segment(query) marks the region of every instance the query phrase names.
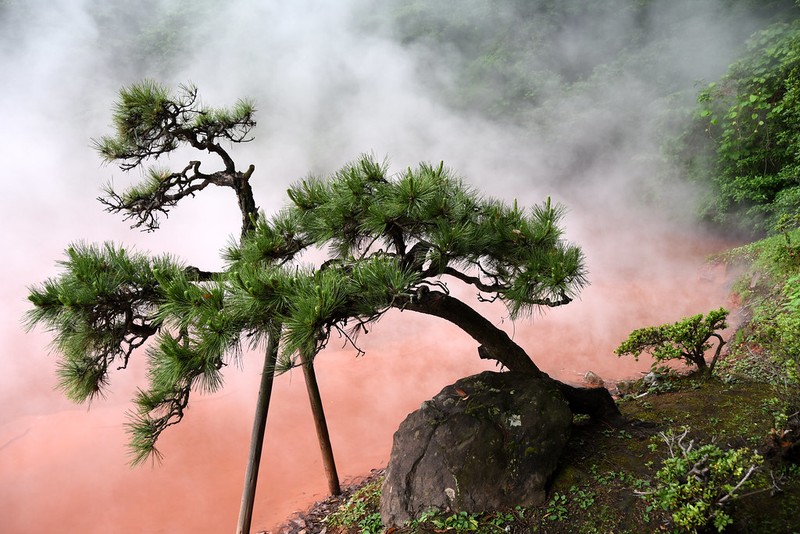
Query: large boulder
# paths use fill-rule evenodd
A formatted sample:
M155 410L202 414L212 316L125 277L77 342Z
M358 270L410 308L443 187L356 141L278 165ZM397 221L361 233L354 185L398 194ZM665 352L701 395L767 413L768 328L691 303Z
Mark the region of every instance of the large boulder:
M396 432L382 492L381 517L385 526L400 525L431 508L447 511L472 513L510 507L542 504L545 499L545 485L555 469L569 435L573 414L552 380L533 378L526 374L489 371L456 381L408 416Z

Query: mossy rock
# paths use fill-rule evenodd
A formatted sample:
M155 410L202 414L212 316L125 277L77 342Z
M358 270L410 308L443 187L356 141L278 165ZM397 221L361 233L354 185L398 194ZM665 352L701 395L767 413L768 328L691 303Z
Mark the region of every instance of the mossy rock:
M489 371L461 380L443 390L406 419L395 434L392 452L382 492L381 515L385 526L399 525L430 509L472 513L544 503L546 494L546 484L555 470L568 439L573 415L553 382L514 372L498 373Z

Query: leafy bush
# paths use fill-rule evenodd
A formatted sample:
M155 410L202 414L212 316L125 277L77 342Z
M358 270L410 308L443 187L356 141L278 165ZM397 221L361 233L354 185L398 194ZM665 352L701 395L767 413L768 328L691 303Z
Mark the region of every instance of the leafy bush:
M694 365L700 370L711 375L725 341L717 331L727 328L726 318L729 312L723 308L709 312L704 318L702 313L683 319L675 323L648 327L635 330L628 337L615 351L618 356L631 355L637 359L645 351L654 358L654 365L669 360L681 360L690 365ZM709 365L705 360L705 352L713 346L708 341L713 337L717 338L718 344L715 355Z
M726 505L754 485L751 477L764 460L756 453L747 448L724 450L713 444L703 445L695 448L693 440L686 442L688 427L680 435L670 431L661 434L669 450L669 457L664 460L662 468L657 472L655 489L641 494L652 503L671 514L672 521L680 529L690 532L712 525L721 532L734 521L725 511Z

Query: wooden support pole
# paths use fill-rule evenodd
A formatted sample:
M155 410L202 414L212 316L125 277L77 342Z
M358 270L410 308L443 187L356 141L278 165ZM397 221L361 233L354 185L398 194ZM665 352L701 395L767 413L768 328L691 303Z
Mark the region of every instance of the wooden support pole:
M260 463L266 424L272 390L280 336L280 325L273 325L270 330L262 373L252 432L241 505L237 529L237 534L249 534L250 530Z
M336 468L331 444L317 380L312 361L301 353L300 358L305 378L310 403L322 456L323 464L327 479L329 491L331 495L337 495L341 494L341 490L338 475Z

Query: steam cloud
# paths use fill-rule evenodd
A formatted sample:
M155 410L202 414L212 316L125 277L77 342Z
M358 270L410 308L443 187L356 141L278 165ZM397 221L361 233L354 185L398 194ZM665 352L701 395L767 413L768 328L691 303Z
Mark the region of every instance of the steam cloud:
M694 192L684 187L669 188L658 179L668 173L657 153L660 132L668 123L664 85L690 93L694 80L718 77L757 22L752 15L722 18L724 1L654 1L641 45L653 60L616 64L590 92L577 90L567 95L542 93L546 106L522 110L514 123L493 121L450 100L459 82L451 67L466 61L455 50L399 42L377 6L362 0L343 2L127 2L90 0L16 1L0 2L0 142L4 155L0 202L2 262L0 384L0 511L6 533L58 530L85 533L122 529L152 532L217 532L232 528L237 513L261 355L247 355L243 371L229 369L225 391L212 397L195 396L186 420L162 437L166 463L153 469L128 470L122 424L136 385L145 381L142 363L113 376L108 398L87 409L69 404L54 388L54 356L47 353L48 333L25 334L19 324L26 309L26 287L54 275L66 244L75 240L123 242L154 253L169 252L209 270L220 266L218 252L238 230L239 214L226 191L206 192L175 210L156 234L137 234L95 202L101 184L113 178L121 186L131 179L115 168L101 166L88 141L109 131L110 108L119 88L148 76L170 85L193 81L209 105L225 105L247 95L258 104L256 141L232 151L240 167L255 163L254 190L267 213L283 204L286 185L310 173L327 174L363 152L389 156L394 169L440 159L488 194L528 205L550 197L569 206L567 234L586 249L592 283L580 301L529 322L504 323L544 370L568 381L591 369L614 381L648 367L615 359L611 351L631 329L725 305L723 276L700 270L704 256L727 245L695 231L687 222ZM318 371L339 467L346 480L387 462L392 433L407 412L457 378L483 369L470 339L443 323L395 312L362 340L367 356L356 360L352 352L331 350L319 358ZM325 487L300 374L280 377L273 401L254 525L268 528L324 492ZM632 21L621 0L590 23L564 28L546 56L532 59L531 68L558 65L564 77L612 54ZM659 197L663 213L639 201L647 195ZM510 29L499 26L473 28L484 36ZM493 20L513 24L513 13L495 13ZM464 1L464 14L489 3ZM500 324L503 310L483 309Z

